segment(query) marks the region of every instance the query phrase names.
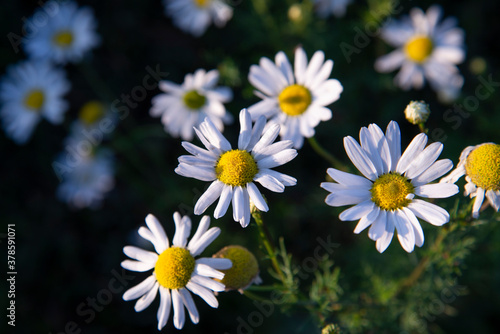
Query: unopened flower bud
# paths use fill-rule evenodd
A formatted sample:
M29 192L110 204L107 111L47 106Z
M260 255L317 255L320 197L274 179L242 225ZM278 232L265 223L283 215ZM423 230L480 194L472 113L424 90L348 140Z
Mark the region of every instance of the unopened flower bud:
M407 106L404 112L407 120L411 123L416 125L426 122L430 114L430 110L428 105L423 101L411 101Z

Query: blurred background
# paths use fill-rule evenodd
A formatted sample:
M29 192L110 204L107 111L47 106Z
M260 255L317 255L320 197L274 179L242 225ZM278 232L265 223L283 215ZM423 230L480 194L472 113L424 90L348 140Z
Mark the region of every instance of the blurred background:
M224 28L210 27L202 37L196 38L176 28L165 14L161 0L78 1L94 9L102 42L81 64L69 64L65 66L72 88L65 97L70 106L61 127L42 120L26 145L19 146L0 132L1 162L0 167L1 273L6 276L6 224L16 224L16 328L8 327L4 316L0 325L1 333L156 333L158 299L142 313L134 312L134 303L121 300L124 290L139 283L147 274L129 272L124 277L119 263L126 258L121 249L126 245L144 246L136 235L147 214L153 213L161 222L171 238L174 232L172 214L176 211L191 215L195 227L201 218L191 214L195 201L205 189L206 182L181 177L174 172L178 157L184 153L180 140L165 133L159 119L150 117L151 98L160 93L158 88L147 91L147 96L130 109L129 115L118 122L116 130L101 144L115 154L115 185L98 209L75 209L58 200L55 194L59 183L52 166L81 107L90 100L119 99L144 81L148 66L168 73L166 79L181 84L185 75L199 68L220 70L220 84L233 88L234 100L225 106L236 119L240 109L259 101L247 79L249 67L264 56L272 59L282 49L292 60L294 47L301 45L309 57L318 49L335 62L331 77L339 80L345 89L339 100L331 105L334 118L316 127L316 139L337 158L351 166L342 144L343 137L349 135L357 138L360 127L376 122L383 129L391 119L401 124L403 148L420 130L404 120L403 111L410 100L425 100L431 108L428 129L442 129L445 137L438 138L446 145L442 154L456 164L463 148L485 142L499 142L500 102L499 85L465 118L447 122L442 115L455 104L462 105L468 96L474 96L483 79L500 82L499 23L500 3L493 1L439 1L445 17L454 16L465 32L466 60L459 67L465 81L461 94L454 103L442 103L427 85L421 90L402 91L392 83L395 73L379 74L372 67L376 58L393 49L376 36L368 36L368 45L347 59L340 48L342 42L353 45L357 34L370 22L380 24L370 13L391 3L384 0L353 1L343 18L318 19L311 2L294 0L245 0L232 3L234 15ZM279 194L263 191L270 204L270 211L263 216L276 241L281 235L299 265L318 245L317 237L328 238L339 245L330 257L340 269L341 300L354 303L383 295L391 279L408 275L437 234L437 227L422 223L427 240L423 247L407 255L394 239L386 253L379 254L365 233L353 235L354 222L340 222L337 215L345 208L332 208L323 203L327 193L318 185L325 180L328 163L321 159L306 142L296 159L277 170L295 177L299 183ZM478 223L453 244L463 246L463 253L449 255L443 247L443 260L454 283L444 290L437 267L431 267L426 275L427 288L440 287L429 300L408 307L409 312L394 318L371 320L369 308L363 308L346 318L332 310L330 321L340 323L346 333L498 333L500 327L500 223ZM212 309L195 295L195 299L200 315L200 323L194 326L188 319L183 331L189 333L320 333L310 314L292 309L283 313L276 307L261 319L253 313L259 309L252 300L233 291L219 295L219 309ZM27 58L23 51L15 53L6 35L11 32L21 35L23 22L40 4L36 1L3 1L0 16L2 36L0 47L0 73L4 74L7 66ZM253 223L244 230L227 215L211 224L222 228L222 234L203 254L209 256L228 244L240 244L254 252L259 259L264 284L273 284L267 270L271 266L258 246L258 233ZM426 10L434 1L401 1L402 15L416 6ZM459 182L461 194L442 202L447 209L470 200L462 196L464 179ZM238 139L238 121L225 128L224 134L233 144ZM413 308L418 309L418 326L408 326L404 319L412 316ZM2 288L1 309L6 310L8 301ZM170 318L163 332L176 331ZM123 281L110 288L109 283L119 275ZM492 217L494 211L490 207L481 216ZM313 281L314 275L309 273L304 282ZM213 215L214 205L205 212ZM0 286L8 287L3 278Z

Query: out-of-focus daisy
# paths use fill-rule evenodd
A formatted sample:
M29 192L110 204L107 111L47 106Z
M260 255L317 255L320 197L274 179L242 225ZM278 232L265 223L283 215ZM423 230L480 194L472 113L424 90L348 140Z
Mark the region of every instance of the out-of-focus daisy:
M316 8L316 12L319 17L325 18L332 14L336 17L341 17L345 15L347 5L349 5L354 0L313 0Z
M224 2L226 1L216 0L164 0L165 11L166 15L172 18L174 24L180 29L197 37L201 36L212 22L219 28L225 26L226 22L232 19L233 9Z
M420 8L413 8L410 12L410 16L403 17L400 21L392 20L381 29L381 37L388 43L397 49L386 55L379 58L375 63L376 70L380 72L390 72L396 69L401 68L395 78L395 83L405 90L412 88L420 89L424 84L426 78L433 89L451 99L457 95L463 84L463 79L456 65L464 61L465 53L463 40L465 35L462 29L456 27L456 19L448 18L439 24L438 22L443 12L439 6L431 6L425 14Z
M89 101L82 106L79 113L78 119L74 121L71 127L71 134L65 140L65 146L71 146L73 151L78 151L82 149L79 146L95 147L101 144L104 139L113 131L116 126L117 119L115 115L109 112L104 104L98 101ZM81 143L85 141L85 145Z
M302 148L304 137L312 137L315 133L314 128L322 121L329 120L332 116L331 110L325 107L339 99L343 88L337 79L329 79L333 66L333 60L324 61L325 56L322 51L316 51L308 64L307 57L304 50L300 47L295 50L295 62L293 71L289 61L283 52L276 53L275 63L265 57L261 58L259 65L252 65L248 78L250 82L257 90L255 94L263 100L248 108L253 120L263 115L270 120L268 126L278 123L281 127L281 140L292 140L295 148Z
M193 127L199 126L207 116L216 126L222 132L224 125L232 121L232 116L226 110L223 104L232 100L232 92L229 87L216 87L219 77L219 72L216 70L206 71L202 69L198 69L194 74L187 74L181 86L170 81L160 81L159 88L166 93L155 96L152 100L152 107L150 111L151 116L160 117L166 131L175 137L181 136L183 140L191 141L194 133Z
M231 245L223 248L213 255L214 258L221 258L230 259L232 263L232 267L227 270L222 270L225 274L224 278L220 281L225 285L225 291L237 290L241 293L252 284L259 284L263 282L259 275L259 268L257 260L253 254L247 248L237 245Z
M476 198L474 203L472 212L474 218L478 218L480 209L483 203L485 195L494 210L499 212L500 204L500 145L493 143L484 143L479 145L466 147L461 154L459 163L454 171L453 171L439 182L443 182L454 183L464 175L467 182L464 195L472 198Z
M48 20L46 24L42 26L38 25L36 21L32 23L32 26L39 27L35 31L24 39L26 53L33 58L49 60L62 64L69 62L79 62L88 51L98 45L100 41L100 37L96 34L96 22L91 8L87 7L78 8L77 3L72 1L65 2L49 1L41 8L34 13L32 20L34 21L40 15L46 16L46 12L44 7L50 6L59 9Z
M43 116L50 122L54 124L61 124L68 105L63 97L70 87L70 83L66 79L64 70L53 68L48 62L32 61L25 61L7 68L7 72L0 82L0 100L1 106L0 113L3 123L3 127L7 135L18 144L24 144L30 138L35 127Z
M68 164L68 158L67 154L61 154L56 162L58 167L58 176L62 181L57 189L57 196L62 201L73 207L80 209L88 207L91 208L96 208L100 206L107 193L114 187L114 166L112 153L107 150L101 149L95 152L78 156L75 163Z
M198 215L203 213L206 209L220 197L218 204L214 212L214 217L217 219L224 216L232 200L233 210L233 219L240 223L242 227L246 227L250 221L250 201L261 211L268 211L268 206L254 182L258 182L267 189L276 192L283 192L286 186L294 186L297 179L270 169L284 164L293 159L297 154L296 150L291 148L293 144L290 140L273 143L279 133L280 127L276 123L263 132L266 121L264 117L260 117L252 128L251 115L243 108L239 116L241 126L237 149L232 149L232 146L208 118L195 129L197 135L207 149L203 149L188 142L182 142L183 147L191 154L179 157L179 164L175 171L179 175L205 181L213 181L209 187L196 203L194 213Z
M147 251L133 246L126 246L123 250L125 254L134 260L126 260L121 263L122 267L132 271L143 272L154 269L152 275L139 284L124 292L123 299L127 301L139 298L135 305L136 312L142 311L150 305L159 291L160 295L160 305L157 313L158 325L158 330L162 329L167 322L173 305L173 324L178 329L182 329L185 322L185 307L193 323L199 323L199 314L190 292L199 296L214 308L218 308L218 302L212 291L224 291L225 285L211 278L222 279L225 274L218 270L230 269L232 262L227 259L205 258L194 259L200 254L220 235L220 229L216 227L209 228L210 220L209 216L203 216L196 232L188 243L187 239L191 232L191 219L186 216L182 217L176 211L174 218L176 228L171 247L168 238L157 218L150 214L145 219L147 227L140 227L138 231L140 236L152 243L156 252Z
M420 248L424 242L424 233L416 216L438 227L449 221L449 213L437 205L418 199L414 199L414 195L429 198L445 198L458 193L458 187L452 184L442 183L428 184L450 170L453 165L449 159L436 160L443 149L443 145L437 141L425 147L428 138L423 132L414 138L402 155L401 153L400 132L398 124L392 120L388 125L385 135L377 125L371 124L368 128L363 127L360 132L360 144L350 136L344 138L344 146L351 161L365 177L355 175L329 168L328 173L335 182L324 182L320 186L330 192L325 201L330 206L356 205L340 213L339 219L343 221L352 221L360 219L353 233L357 234L370 226L368 236L375 241L377 250L382 253L389 245L396 229L400 243L405 251L412 252L416 244Z

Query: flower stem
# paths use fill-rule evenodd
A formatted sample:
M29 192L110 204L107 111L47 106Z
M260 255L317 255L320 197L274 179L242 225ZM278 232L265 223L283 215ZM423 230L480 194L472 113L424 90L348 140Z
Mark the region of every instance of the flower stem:
M316 153L326 160L329 163L335 168L342 171L347 171L348 169L345 165L327 151L318 143L315 137L311 137L307 139L309 143Z
M430 263L431 255L427 255L422 258L418 264L407 278L403 280L398 289L395 295L399 295L401 293L405 290L413 286L418 280L425 271ZM431 253L436 253L436 252L443 241L445 237L451 229L446 229L442 228L430 249Z
M272 263L274 269L279 276L282 282L285 283L285 277L281 269L276 256L276 251L271 239L270 234L267 228L264 224L261 213L257 208L252 211L252 216L254 219L258 228L259 234L263 245L267 252Z

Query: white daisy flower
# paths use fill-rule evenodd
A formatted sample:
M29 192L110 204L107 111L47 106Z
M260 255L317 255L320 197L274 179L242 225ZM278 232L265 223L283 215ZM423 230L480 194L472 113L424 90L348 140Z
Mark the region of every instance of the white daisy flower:
M203 258L194 259L220 235L220 229L216 227L209 228L210 220L209 216L203 216L196 232L188 243L187 239L191 232L191 219L186 216L182 217L177 211L173 216L176 228L172 246L170 246L168 237L158 220L151 213L145 219L147 227L140 227L138 231L140 236L152 243L156 252L147 251L133 246L126 246L123 250L125 254L134 260L126 260L121 263L122 267L132 271L143 272L154 269L153 274L139 284L124 292L123 299L127 301L139 298L135 305L136 312L142 311L150 305L160 291L160 305L157 313L158 325L158 330L162 329L168 320L172 304L174 313L173 320L174 326L181 330L185 322L185 306L193 324L199 322L199 316L197 308L189 291L201 297L213 308L218 308L218 302L212 291L221 292L226 288L223 284L211 278L222 280L225 274L218 270L230 269L232 265L229 259Z
M472 209L473 217L478 218L480 209L486 196L490 205L498 212L500 208L500 145L493 143L484 143L479 145L466 147L461 154L459 163L454 171L440 181L441 182L456 183L464 174L467 182L464 195L472 198L476 198Z
M216 0L164 0L165 11L166 15L172 18L173 22L177 27L186 32L191 34L196 37L199 37L204 34L209 25L213 22L219 28L223 27L232 17L233 13L233 9L224 2L226 1Z
M228 87L216 87L219 77L219 72L216 70L206 71L202 69L198 69L194 74L187 74L181 86L170 81L160 81L159 88L166 93L155 96L152 100L152 107L150 111L151 116L156 117L160 117L166 131L175 137L181 136L183 140L191 141L194 133L193 127L200 125L207 116L221 132L225 124L232 122L232 116L226 110L223 104L232 100L232 90Z
M291 161L297 154L296 150L291 148L293 144L291 141L280 141L272 144L278 135L280 128L276 123L263 132L266 122L264 117L260 117L252 128L251 117L247 110L243 109L239 116L241 126L237 149L232 149L232 146L208 118L195 130L197 135L207 149L200 148L188 142L182 142L183 147L191 154L179 157L179 164L175 171L179 175L205 181L213 181L204 194L200 197L195 206L194 213L198 215L203 213L206 209L220 197L218 204L214 212L214 217L217 219L224 216L231 202L233 206L233 219L240 223L242 227L248 226L250 219L250 201L261 211L268 211L268 206L254 182L258 182L267 189L276 192L283 192L286 186L294 186L297 179L270 169Z
M320 17L325 18L333 14L336 18L343 17L345 14L347 6L354 0L314 0L315 8L316 8L316 12Z
M58 175L63 179L57 189L57 195L60 200L75 208L80 209L88 207L94 209L99 207L106 195L114 186L114 169L113 156L110 151L101 149L95 153L80 156L78 162L75 164L68 165L67 154L61 154L56 163L62 172Z
M3 127L7 135L18 144L25 144L31 136L34 129L42 117L43 117L53 124L61 124L68 106L67 102L62 98L70 88L70 84L66 79L64 70L53 68L48 62L32 61L25 61L7 68L7 72L0 82L0 100L1 106L0 113L3 123Z
M330 206L356 205L340 213L339 219L343 221L359 221L354 231L356 235L371 225L368 236L375 241L377 250L382 253L389 245L396 229L400 243L405 251L412 252L416 244L420 248L424 242L424 234L417 217L437 226L441 226L449 221L449 213L437 205L418 199L414 199L414 195L427 198L446 198L458 193L458 188L452 184L437 183L427 184L443 175L453 167L452 162L448 159L436 160L443 149L443 144L436 142L425 147L428 138L423 132L414 138L402 155L401 153L400 132L398 124L392 120L388 125L385 135L377 125L371 124L368 128L363 127L360 132L360 144L350 136L344 138L344 146L351 161L365 177L355 175L329 168L328 173L335 182L324 182L320 186L330 192L325 201Z
M426 78L433 89L451 99L456 97L463 84L463 78L460 74L456 64L463 62L465 56L464 41L464 33L462 29L456 27L456 19L448 18L441 23L438 22L443 12L439 6L431 6L425 14L420 8L413 8L410 12L410 16L403 17L400 21L392 20L381 29L381 36L388 43L397 49L386 55L379 58L375 63L375 69L380 72L390 72L398 68L402 68L394 79L395 83L405 90L412 88L420 89L424 84Z
M320 122L329 120L332 116L331 110L325 107L339 99L343 88L337 79L328 79L333 67L333 60L324 61L325 56L322 51L316 51L308 64L307 57L303 48L296 48L295 54L294 72L289 61L283 52L276 53L275 63L265 57L261 58L259 65L252 65L248 78L250 82L258 90L254 93L263 100L248 108L253 120L263 115L270 119L268 126L278 123L281 127L281 140L292 140L295 148L302 148L304 137L312 137L315 133L314 129Z
M25 38L25 50L30 57L34 58L51 60L59 64L64 64L68 62L75 63L81 61L85 53L99 44L100 38L96 32L96 22L91 8L87 7L78 8L77 3L72 1L65 2L51 1L44 6L55 6L58 10L49 20L45 25L41 26L30 35ZM31 20L35 20L39 13L45 15L45 9L40 7ZM35 21L32 25L38 27Z

